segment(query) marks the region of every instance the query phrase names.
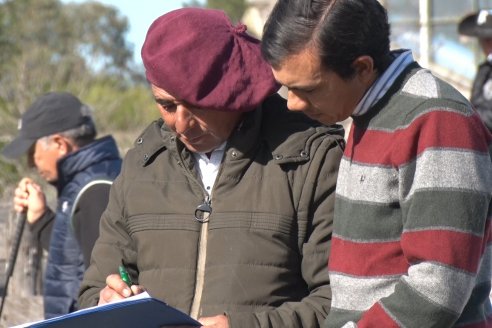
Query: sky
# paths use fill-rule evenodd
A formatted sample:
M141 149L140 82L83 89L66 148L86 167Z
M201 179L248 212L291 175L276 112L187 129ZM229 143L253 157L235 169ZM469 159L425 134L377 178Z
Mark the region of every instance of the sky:
M183 2L188 2L185 0L96 0L99 2L116 7L120 12L120 13L128 18L129 22L129 30L127 34L127 40L134 45L134 59L136 63L141 63L140 50L143 44L147 30L151 23L158 17L165 13L175 9L181 8ZM86 2L83 0L61 0L65 3L72 2Z

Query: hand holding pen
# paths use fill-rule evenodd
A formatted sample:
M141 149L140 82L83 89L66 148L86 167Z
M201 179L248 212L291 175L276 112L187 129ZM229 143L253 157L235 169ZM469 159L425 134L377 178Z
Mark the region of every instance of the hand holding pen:
M131 277L122 260L122 262L118 269L119 274L112 274L106 277L106 286L100 291L99 296L99 300L98 305L109 303L118 300L134 295L139 294L146 290L142 286L133 284Z
M131 277L128 272L126 268L123 260L122 259L121 264L118 269L120 277L127 285L130 289L133 284Z

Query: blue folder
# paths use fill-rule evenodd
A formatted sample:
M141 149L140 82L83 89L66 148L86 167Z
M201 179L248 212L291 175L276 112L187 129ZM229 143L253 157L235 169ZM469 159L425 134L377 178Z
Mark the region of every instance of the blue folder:
M200 323L192 318L188 315L145 293L145 296L139 295L125 299L125 300L81 310L61 316L17 327L29 327L36 328L46 327L53 328L57 327L70 328L109 328L113 327L124 328L147 327L151 328L168 327L201 327Z

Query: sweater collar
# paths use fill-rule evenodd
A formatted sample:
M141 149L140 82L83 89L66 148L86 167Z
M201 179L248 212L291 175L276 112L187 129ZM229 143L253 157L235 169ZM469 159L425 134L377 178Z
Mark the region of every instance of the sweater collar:
M366 92L364 96L358 104L352 115L353 116L360 116L368 112L371 107L382 98L400 75L414 60L410 50L401 49L401 50L392 51L391 54L393 58L392 62L388 68L380 76Z

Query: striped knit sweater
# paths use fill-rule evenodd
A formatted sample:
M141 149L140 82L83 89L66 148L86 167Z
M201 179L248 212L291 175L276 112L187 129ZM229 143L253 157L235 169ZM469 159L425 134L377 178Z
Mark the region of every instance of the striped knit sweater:
M329 266L333 294L332 309L325 323L325 327L492 327L492 311L489 298L492 269L491 204L492 184L491 137L466 99L448 85L413 63L399 77L384 97L362 116L355 117L340 168L335 209L335 222Z

